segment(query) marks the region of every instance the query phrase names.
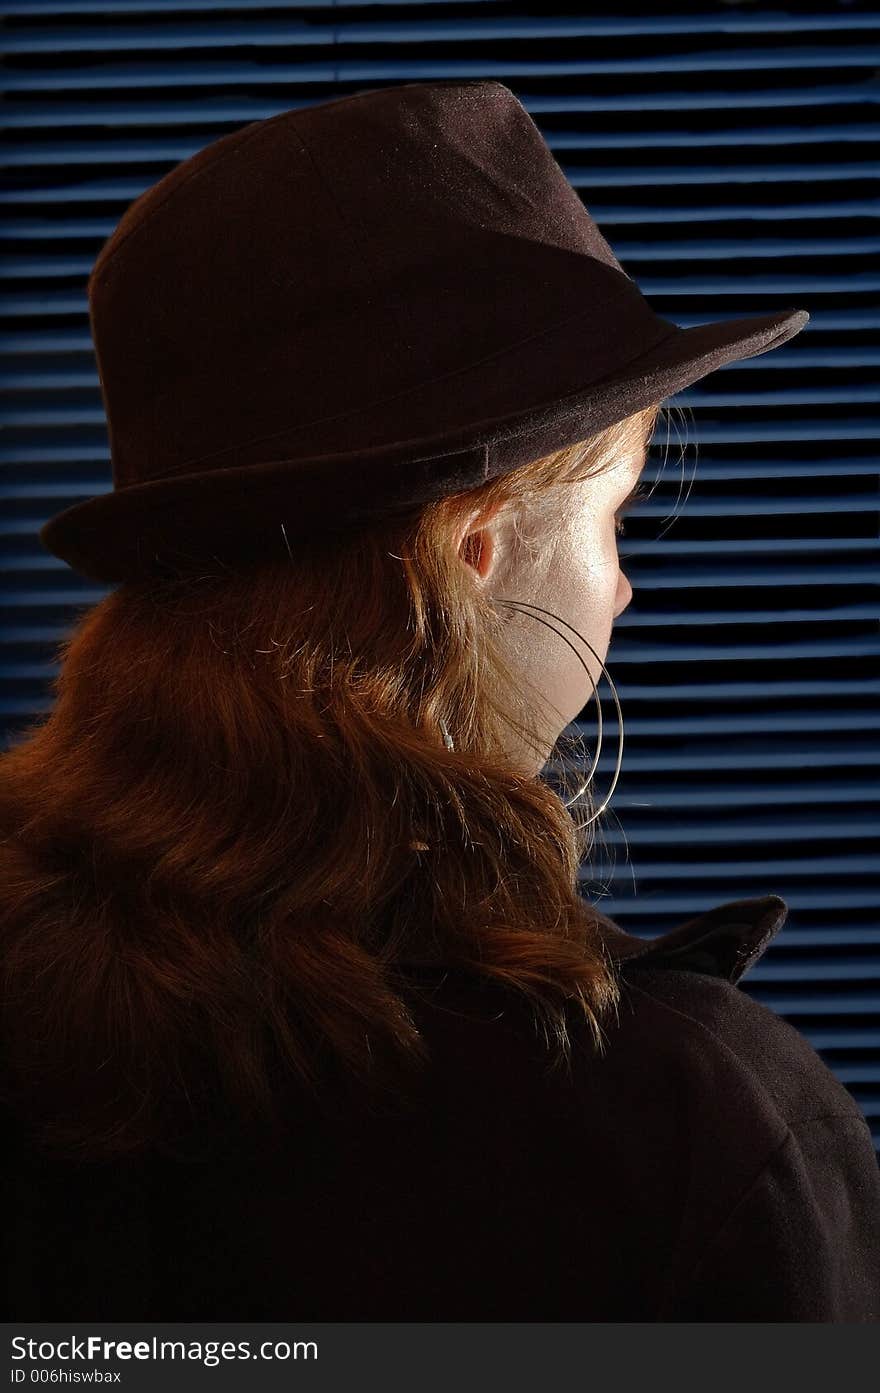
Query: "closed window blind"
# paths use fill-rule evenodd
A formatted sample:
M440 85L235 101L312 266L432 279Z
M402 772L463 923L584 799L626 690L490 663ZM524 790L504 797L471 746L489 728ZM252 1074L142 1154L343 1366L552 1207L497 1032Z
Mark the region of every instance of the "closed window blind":
M214 0L12 0L4 6L3 437L0 447L0 556L5 600L0 653L0 722L4 744L49 703L56 647L79 612L104 594L42 549L36 533L50 514L111 487L108 443L87 316L86 281L98 251L131 201L182 159L244 123L366 88L441 77L501 79L526 105L623 264L659 313L684 325L790 307L809 309L809 327L782 349L725 368L673 400L671 434L660 424L646 474L652 493L629 517L620 553L636 597L618 621L607 661L623 704L626 741L622 774L585 876L585 892L632 932L652 935L722 900L777 893L790 905L789 922L741 986L803 1032L867 1114L880 1150L880 917L878 913L878 393L878 5L868 4L679 3L673 14L660 5L615 3L613 17L588 17L582 4L516 4L498 0L243 5ZM599 801L615 767L617 723L603 683L604 742L593 793ZM578 724L591 744L596 713L587 707Z

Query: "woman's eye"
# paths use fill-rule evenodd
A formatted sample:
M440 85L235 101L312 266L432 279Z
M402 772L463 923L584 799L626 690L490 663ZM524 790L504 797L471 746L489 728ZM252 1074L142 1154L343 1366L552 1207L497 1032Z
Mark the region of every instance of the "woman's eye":
M647 496L645 490L641 487L637 487L636 489L625 502L615 515L615 534L620 536L625 534L625 520L621 515L624 511L632 508L635 504L643 499Z

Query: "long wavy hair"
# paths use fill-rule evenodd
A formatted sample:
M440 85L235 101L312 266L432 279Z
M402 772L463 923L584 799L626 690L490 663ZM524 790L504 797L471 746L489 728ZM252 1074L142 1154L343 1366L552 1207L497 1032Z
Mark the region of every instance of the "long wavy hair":
M126 1155L181 1132L200 1115L278 1125L280 1098L289 1082L316 1105L346 1081L361 1096L392 1093L429 1062L429 1052L406 1001L407 972L425 963L450 964L525 995L555 1067L570 1058L565 1003L573 1000L597 1052L604 1052L602 1020L617 1009L621 990L577 881L589 836L547 781L514 768L506 753L512 732L539 751L535 696L506 665L499 637L506 617L473 582L450 540L476 507L544 500L550 513L563 506L564 484L596 474L651 438L662 405L475 489L438 501L409 518L293 548L285 558L240 569L220 563L122 583L82 615L60 645L53 704L0 757L0 926L2 1002L0 1092L40 1149L88 1161ZM441 718L455 740L450 750L438 730Z

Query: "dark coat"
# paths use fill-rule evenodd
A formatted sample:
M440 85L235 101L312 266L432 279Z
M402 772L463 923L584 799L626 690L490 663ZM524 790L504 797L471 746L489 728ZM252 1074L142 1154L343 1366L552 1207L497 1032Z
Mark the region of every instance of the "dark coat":
M194 1165L163 1158L80 1168L27 1158L14 1143L7 1148L4 1177L5 1319L636 1322L700 1321L873 1322L880 1320L880 1170L865 1117L802 1034L736 986L786 920L785 902L771 896L722 904L649 941L603 920L607 949L621 965L623 993L618 1019L605 1024L605 1057L592 1053L584 1020L571 1010L572 1072L553 1075L522 998L450 969L423 970L412 993L411 1009L433 1052L422 1104L414 1113L305 1126L289 1147Z

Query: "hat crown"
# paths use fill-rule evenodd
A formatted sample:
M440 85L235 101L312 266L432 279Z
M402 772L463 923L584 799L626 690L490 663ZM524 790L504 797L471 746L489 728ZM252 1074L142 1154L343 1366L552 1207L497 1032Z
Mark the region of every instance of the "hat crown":
M270 458L273 436L301 429L304 451L318 454L339 416L394 398L490 358L570 318L573 312L599 315L622 297L637 300L648 319L650 311L561 170L528 112L503 83L485 82L401 84L283 113L227 135L182 162L130 206L96 261L89 283L90 314L117 486L197 469L201 459L240 464L236 443L263 441Z

